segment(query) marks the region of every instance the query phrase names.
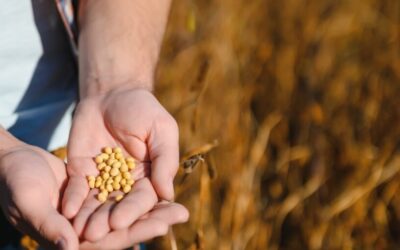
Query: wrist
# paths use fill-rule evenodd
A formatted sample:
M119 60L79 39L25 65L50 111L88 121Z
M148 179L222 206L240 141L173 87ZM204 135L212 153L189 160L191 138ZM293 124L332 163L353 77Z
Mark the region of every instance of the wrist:
M137 89L148 90L146 91L153 92L153 79L140 80L129 78L124 78L116 79L113 77L101 77L103 78L92 76L92 77L88 77L80 83L80 95L81 99L89 97L103 95L120 90Z

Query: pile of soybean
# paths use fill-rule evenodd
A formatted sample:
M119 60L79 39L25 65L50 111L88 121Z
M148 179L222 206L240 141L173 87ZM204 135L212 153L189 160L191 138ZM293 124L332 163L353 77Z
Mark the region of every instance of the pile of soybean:
M105 147L100 154L95 157L94 160L97 165L97 169L100 171L98 176L87 176L88 184L91 189L99 189L100 191L96 198L103 203L108 199L109 194L115 191L121 191L126 194L130 192L134 183L130 171L134 169L136 165L135 160L131 157L125 157L122 152L122 149L118 147L113 148L109 147ZM124 195L120 194L115 197L115 199L117 202L123 199Z

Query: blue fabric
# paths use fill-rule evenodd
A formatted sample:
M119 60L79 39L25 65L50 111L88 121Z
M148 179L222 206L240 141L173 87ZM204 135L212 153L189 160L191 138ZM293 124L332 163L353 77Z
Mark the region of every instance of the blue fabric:
M68 38L54 2L46 0L16 1L0 0L0 50L0 125L6 128L16 137L28 143L52 150L66 144L71 123L71 116L77 95L77 70L76 63L71 50Z

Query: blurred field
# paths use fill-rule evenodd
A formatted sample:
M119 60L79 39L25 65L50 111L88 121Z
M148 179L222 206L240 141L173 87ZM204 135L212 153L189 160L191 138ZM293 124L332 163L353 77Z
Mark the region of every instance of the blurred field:
M169 236L150 244L150 249L224 249L400 249L400 106L400 0L394 0L288 0L284 1L264 0L242 0L194 1L174 1L157 76L156 95L180 123L182 156L189 152L199 153L217 141L218 145L207 153L186 159L176 181L177 199L191 209L190 223L176 227Z

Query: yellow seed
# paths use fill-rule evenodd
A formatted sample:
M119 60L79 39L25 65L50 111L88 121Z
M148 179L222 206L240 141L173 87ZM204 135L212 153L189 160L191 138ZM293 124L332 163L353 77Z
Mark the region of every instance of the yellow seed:
M115 153L115 159L120 160L123 158L123 157L122 153Z
M92 179L90 181L89 179L88 185L89 183L89 187L92 189L95 188L95 181L96 180Z
M106 163L103 162L97 165L97 169L100 170L104 169L106 167Z
M127 163L129 170L133 170L134 169L136 164L134 163L136 162L128 161Z
M109 193L106 189L102 190L101 193L102 193L107 197Z
M112 153L112 148L110 147L104 147L103 150L104 153L108 154L108 155Z
M95 177L93 176L87 176L87 179L88 181L95 180Z
M128 179L132 178L131 177L131 176L130 172L123 172L122 174L123 178Z
M135 181L132 179L128 179L127 182L127 184L132 186L133 185Z
M126 193L130 192L131 188L132 187L128 185L124 185L126 186L123 186L123 192Z
M130 169L128 169L128 165L126 164L122 164L120 168L120 171L122 172L126 172Z
M111 166L107 166L104 168L105 172L109 172L111 170Z
M108 172L104 172L102 175L103 180L107 180L110 176Z
M103 158L103 162L105 160L108 160L110 156L109 155L105 153L101 153L101 155L99 155Z
M120 184L122 185L120 186L125 186L127 184L127 180L125 179L121 179Z
M119 169L114 167L110 170L110 175L114 177L118 175L119 173Z
M113 190L113 186L110 184L109 183L106 187L106 190L111 193Z
M108 166L109 165L110 166L114 163L115 159L114 160L111 156L106 162Z
M99 164L104 161L103 160L103 159L101 155L99 155L95 157L95 161L98 165Z
M102 181L96 180L95 185L96 188L98 188L102 185Z
M113 168L120 168L121 166L121 162L117 161L115 161L112 165Z
M105 193L100 193L97 195L97 199L102 203L103 203L107 200L107 196L105 195L103 194Z
M117 202L121 201L124 197L124 195L122 194L120 194L116 196L115 199Z
M118 174L118 175L114 177L114 182L115 182L119 183L120 182L122 178L121 174Z
M121 186L118 182L113 182L113 184L112 185L114 190L120 190Z
M121 147L116 147L112 148L107 146L102 149L101 153L94 158L94 159L97 164L97 168L100 172L98 176L88 176L87 178L89 187L92 189L94 188L98 188L100 192L97 196L97 199L101 202L105 202L108 198L109 194L114 191L121 190L125 193L127 193L131 191L134 181L129 171L135 168L136 164L134 158L129 156L125 158ZM124 198L124 194L119 194L114 198L117 202Z

